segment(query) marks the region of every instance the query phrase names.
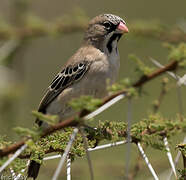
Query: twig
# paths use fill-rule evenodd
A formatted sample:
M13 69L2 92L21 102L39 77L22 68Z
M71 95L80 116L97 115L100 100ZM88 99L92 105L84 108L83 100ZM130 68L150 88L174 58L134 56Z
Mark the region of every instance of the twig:
M180 158L181 154L181 153L179 150L174 161L175 167L176 167ZM172 176L173 172L173 169L171 169L171 171L167 179L168 180L170 180ZM183 142L183 144L186 143L186 137L185 135Z
M177 179L177 176L175 167L172 157L169 146L168 147L168 142L167 137L164 137L163 139L165 147L167 152L167 156L169 160L169 164L170 162L171 167L176 179Z
M181 91L180 86L182 85L186 85L186 74L182 77L179 76L172 72L166 72L177 81L177 92L178 102L180 114L180 118L182 121L183 109L183 104L181 96ZM159 62L152 58L149 59L157 66L161 68L164 67L164 66L159 63Z
M25 144L13 154L12 157L9 158L0 168L0 174L13 160L14 162L15 157L16 158L26 149L27 145L28 144Z
M151 173L155 180L159 180L159 179L154 170L152 167L152 166L149 161L144 151L143 150L143 149L140 143L138 141L137 145L140 152L148 167Z
M141 168L141 165L142 157L139 151L139 154L136 160L136 163L133 169L131 174L130 175L130 179L135 179L137 175Z
M177 67L178 63L177 61L173 61L171 62L165 66L159 69L148 75L145 75L140 78L133 86L135 87L139 87L143 85L145 83L153 79L167 71L175 70Z
M16 51L16 49L20 46L20 42L22 41L16 40L12 39L14 40L10 40L6 42L5 43L0 49L0 64L4 62L10 55Z
M61 170L65 161L65 160L67 157L73 143L78 132L78 130L79 129L75 128L72 135L71 136L70 141L69 141L67 146L63 154L63 156L62 156L57 168L55 172L53 178L52 176L52 180L57 180Z
M179 144L178 146L177 144L177 149L178 147L179 151L181 151L181 153L183 161L183 169L180 174L182 175L178 178L181 180L184 179L182 180L186 180L186 155L185 150L186 144Z
M183 114L183 108L181 95L180 88L181 85L186 85L186 74L182 77L179 76L172 72L167 72L168 74L176 80L177 80L177 93L179 105L179 109L181 114ZM157 66L161 68L164 67L164 66L159 63L159 62L152 58L150 58L153 63ZM173 166L176 166L181 155L181 151L180 153L179 151L175 159L175 165ZM169 176L168 176L167 180L170 180L172 176L173 171L175 175L176 170L175 172L175 168L176 167L172 168ZM186 140L186 135L184 138L184 143ZM170 166L172 167L172 165Z
M25 24L18 28L9 26L5 31L2 27L2 31L0 28L0 39L7 40L17 38L32 38L43 37L52 36L55 34L62 34L60 35L76 32L83 32L86 27L88 22L88 18L86 16L83 20L78 18L76 21L72 21L72 23L63 23L63 21L55 23L51 23L45 22L39 16L38 19L41 19L41 25L36 27L32 26L32 22L30 22L26 19L24 17ZM172 42L170 43L186 42L186 35L183 31L176 28L167 29L167 28L162 29L160 24L159 26L161 30L154 29L152 26L143 26L143 28L136 26L138 25L134 22L129 25L132 33L131 35L145 37L149 37L157 39L163 41ZM22 8L19 14L26 8ZM35 15L36 19L38 18Z
M178 80L177 83L179 86L184 85L186 85L186 74L182 77L179 76L172 72L168 71L166 73L170 75L170 76L176 80ZM160 68L163 68L166 67L161 64L156 60L150 57L151 62L156 65L156 66Z
M165 79L163 79L161 84L162 84L161 90L158 98L154 103L153 105L154 111L154 113L157 113L163 100L164 96L165 96L167 91L166 88L167 80Z

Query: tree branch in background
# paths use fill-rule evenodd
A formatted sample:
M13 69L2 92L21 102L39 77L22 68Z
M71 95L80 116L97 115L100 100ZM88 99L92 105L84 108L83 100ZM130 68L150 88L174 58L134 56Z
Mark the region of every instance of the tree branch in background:
M83 32L86 27L89 20L89 18L85 15L80 16L76 15L70 15L67 17L61 17L61 20L59 20L53 23L49 23L34 15L24 16L24 23L25 24L20 27L11 26L10 24L6 23L0 23L0 40L6 40L18 38L19 39L25 38L29 39L30 38L34 38L46 36L61 35L69 33L78 32ZM172 27L170 28L160 23L157 23L152 20L152 23L147 22L143 21L137 21L132 23L128 25L130 27L130 31L133 32L129 36L138 36L159 39L159 40L168 42L173 43L186 42L186 33L178 26Z

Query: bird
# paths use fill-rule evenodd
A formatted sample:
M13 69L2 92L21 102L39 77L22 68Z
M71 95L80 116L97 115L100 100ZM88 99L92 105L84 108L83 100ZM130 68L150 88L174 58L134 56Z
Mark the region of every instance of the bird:
M120 17L116 15L110 14L102 14L95 17L89 22L83 38L82 44L72 57L68 60L61 70L52 81L47 90L39 105L38 111L45 114L58 115L60 120L61 121L66 118L73 115L74 111L69 105L69 103L72 99L77 98L83 95L86 96L91 96L95 98L103 98L108 94L107 89L108 85L113 84L116 80L119 72L120 64L120 58L118 48L118 42L123 35L129 32L128 28L125 21ZM35 180L39 174L40 164L31 159L28 169L28 173L27 175ZM40 126L48 126L42 121L37 118L36 123Z

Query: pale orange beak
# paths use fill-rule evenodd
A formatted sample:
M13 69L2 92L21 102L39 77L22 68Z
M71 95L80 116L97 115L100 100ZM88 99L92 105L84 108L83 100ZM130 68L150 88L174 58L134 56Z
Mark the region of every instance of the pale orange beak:
M121 21L117 27L117 31L118 30L122 33L128 33L129 31L126 25L122 22Z

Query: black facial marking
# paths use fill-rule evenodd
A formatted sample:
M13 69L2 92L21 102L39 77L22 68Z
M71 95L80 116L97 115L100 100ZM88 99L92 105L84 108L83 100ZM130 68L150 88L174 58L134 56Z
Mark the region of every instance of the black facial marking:
M109 53L111 53L113 48L112 45L113 41L117 39L118 37L118 41L120 39L121 35L122 34L113 34L109 40L107 44L107 46Z
M110 29L112 25L111 24L110 22L104 22L103 25L105 28L106 29Z
M104 28L106 29L107 33L109 33L116 30L117 26L118 25L112 24L114 23L108 22L107 21L103 23Z

